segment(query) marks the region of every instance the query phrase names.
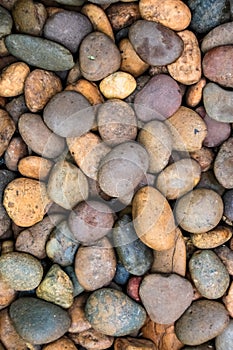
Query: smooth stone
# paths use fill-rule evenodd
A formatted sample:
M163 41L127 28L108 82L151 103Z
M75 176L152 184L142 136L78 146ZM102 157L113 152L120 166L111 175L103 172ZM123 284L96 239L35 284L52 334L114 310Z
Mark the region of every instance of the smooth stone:
M185 97L186 103L188 107L195 107L201 103L203 90L206 84L206 80L203 76L198 82L188 87Z
M135 78L130 74L126 72L119 71L109 75L102 80L99 85L101 93L107 98L110 99L122 99L122 100L128 97L136 88L137 84Z
M148 82L140 91L136 93L134 101L134 107L138 118L144 122L147 122L155 119L162 120L166 119L174 114L178 109L181 105L182 98L181 93L179 86L175 80L171 77L167 75L163 74L158 74L151 78Z
M80 333L87 330L91 328L90 324L87 320L85 316L85 310L84 312L86 302L89 296L89 294L85 292L81 295L75 298L73 303L71 307L69 308L68 312L71 318L71 324L69 330L70 334L79 333Z
M214 173L218 181L224 188L229 189L233 188L233 169L232 165L233 153L233 137L231 137L221 145L220 150L219 150L215 159L214 166Z
M21 159L28 156L28 149L25 143L21 137L19 136L13 136L9 144L4 156L6 166L9 170L16 171L18 170L18 165Z
M40 298L47 301L51 302L64 308L68 308L72 306L73 300L73 286L72 282L69 277L61 268L58 264L53 264L49 270L36 290L36 295Z
M70 350L77 350L77 348L72 340L65 336L64 336L59 339L47 345L43 346L43 350L65 350L63 349Z
M8 113L2 109L0 109L0 116L1 120L0 129L0 158L7 149L11 139L16 129L15 125L12 119Z
M233 250L228 247L229 246L224 245L223 246L217 247L215 250L215 252L221 260L222 262L225 266L230 276L233 276Z
M203 119L207 127L207 134L203 142L203 145L207 147L216 147L220 145L226 140L228 139L231 133L231 127L229 123L226 123L220 122L209 117L207 113L206 113Z
M118 261L116 268L116 272L114 278L114 282L116 282L119 286L119 284L122 285L126 284L130 276L130 274L123 265L119 262Z
M44 37L48 39L59 43L69 49L73 54L77 51L81 42L87 34L89 34L92 30L92 25L88 18L82 14L77 12L69 11L62 11L56 13L52 16L48 18L43 29ZM69 26L69 30L65 29Z
M233 43L233 22L228 22L230 23L225 23L218 26L212 29L203 39L201 43L201 49L203 53L205 53L215 47L226 45L232 45Z
M49 128L56 134L60 136L67 137L77 137L82 135L89 131L93 126L95 117L93 108L89 102L82 94L72 91L64 91L59 93L52 97L44 109L43 114L44 121Z
M0 38L1 38L11 33L11 31L13 24L12 18L9 12L4 7L0 6Z
M230 22L230 8L228 0L218 0L217 2L212 0L188 0L187 3L190 9L192 14L192 18L190 26L195 32L200 33L205 33L209 31L213 28L225 22Z
M198 251L193 254L189 262L189 270L193 281L197 289L204 298L211 299L216 299L221 298L226 291L229 285L230 280L228 272L224 265L218 257L213 251L209 250L204 250L202 251Z
M22 338L29 342L33 344L44 344L49 343L59 338L65 334L68 330L70 325L70 319L66 311L60 307L52 303L47 302L43 300L37 299L33 297L24 297L18 299L11 304L10 309L10 316L13 322L17 332Z
M233 320L231 320L228 325L221 334L217 336L215 340L215 344L216 350L231 350L233 347Z
M175 331L178 338L183 344L190 345L199 345L212 339L222 333L227 326L229 322L229 317L227 311L224 306L220 303L215 301L205 300L199 300L193 302L191 306L190 306L176 323L175 327Z
M9 286L8 282L4 281L1 277L0 282L0 310L4 309L5 308L11 304L15 299L17 294L15 290ZM1 333L0 335L1 337Z
M203 91L203 100L205 109L209 117L217 121L222 122L229 123L233 123L233 92L225 89L221 87L214 83L208 83L205 87Z
M18 170L23 176L28 177L34 179L41 179L39 180L44 181L47 179L50 172L54 164L54 163L46 158L41 157L37 156L29 156L22 158L18 163Z
M233 233L231 228L223 226L217 226L215 229L207 232L196 234L191 234L191 238L192 242L197 248L204 249L212 249L217 247L227 242L231 238Z
M2 201L3 194L6 186L14 179L15 179L16 175L13 171L6 170L0 169L0 198Z
M18 34L12 34L6 37L5 42L7 48L11 54L19 59L24 61L29 64L36 67L48 70L57 71L62 71L66 70L71 69L74 65L73 57L69 50L68 50L59 44L42 38L28 35Z
M186 348L186 346L181 349L183 350L212 350L210 349L214 350L213 346L208 343L205 343L205 344L194 346L187 346Z
M120 291L109 288L102 288L92 293L90 297L88 298L85 309L85 313L86 317L94 329L106 335L119 337L118 336L128 335L140 329L146 320L146 313L142 306L141 306Z
M226 191L223 197L224 207L224 215L228 220L233 222L233 188L232 190Z
M117 221L114 227L113 232L113 242L119 259L128 272L134 275L139 276L144 275L151 267L153 260L153 255L151 249L145 245L139 239L134 229L133 223L130 217L125 215Z
M217 180L212 170L208 170L207 172L201 173L201 178L196 188L204 188L211 189L218 193L221 197L225 190L224 188Z
M169 249L174 246L175 238L175 224L173 214L170 205L166 199L159 191L154 188L150 186L145 186L137 191L133 199L132 204L132 210L133 222L135 230L140 240L146 245L156 250L160 251Z
M0 258L0 270L1 278L7 282L12 288L18 291L24 291L31 290L37 287L41 281L43 274L43 269L41 264L39 260L29 254L20 252L9 252L11 253L3 254Z
M175 322L184 312L190 305L192 301L193 297L193 290L192 286L190 282L184 278L175 274L166 275L158 274L154 273L146 276L142 281L139 292L143 305L152 321L156 323L163 324L169 324Z
M70 278L71 282L72 280L73 288L73 296L75 297L79 295L83 292L84 292L84 289L79 282L75 273L74 267L70 265L64 267L64 270Z

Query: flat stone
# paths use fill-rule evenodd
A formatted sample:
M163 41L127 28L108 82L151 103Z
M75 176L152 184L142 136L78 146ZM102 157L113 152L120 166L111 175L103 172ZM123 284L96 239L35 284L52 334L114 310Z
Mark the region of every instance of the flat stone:
M13 23L12 18L9 12L4 7L0 6L0 38L1 38L11 33L11 31Z
M212 29L203 39L201 43L201 49L203 53L205 53L215 47L216 47L224 45L233 45L233 22L228 22L230 23L225 23L218 26Z
M42 38L28 35L18 34L10 34L5 40L7 48L11 54L21 60L22 60L31 65L39 68L56 71L61 71L71 69L74 65L73 57L69 50L68 50L59 44Z
M215 344L216 350L231 350L233 346L233 320L231 320L228 325L225 329L215 340Z

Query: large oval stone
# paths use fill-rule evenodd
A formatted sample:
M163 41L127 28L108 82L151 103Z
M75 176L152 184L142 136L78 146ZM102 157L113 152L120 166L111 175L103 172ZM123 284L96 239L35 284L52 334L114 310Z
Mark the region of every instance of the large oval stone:
M59 338L68 331L70 324L70 319L67 312L60 307L51 303L38 299L30 297L24 297L18 299L10 305L10 316L14 324L16 330L19 335L25 340L33 344L44 344L49 343Z
M225 45L232 45L233 43L233 22L228 22L230 23L225 23L218 26L211 30L203 39L201 43L201 49L203 53L205 53L215 47Z
M137 303L120 291L109 288L102 288L97 291L93 292L87 301L85 309L85 313L86 317L94 329L104 334L112 336L121 336L130 334L140 329L144 323L146 319L146 313L144 309Z
M52 41L38 37L28 35L18 34L11 34L5 39L5 43L7 48L11 54L19 59L24 61L29 64L40 68L55 71L61 71L71 69L74 65L73 57L69 50L65 48L61 45Z

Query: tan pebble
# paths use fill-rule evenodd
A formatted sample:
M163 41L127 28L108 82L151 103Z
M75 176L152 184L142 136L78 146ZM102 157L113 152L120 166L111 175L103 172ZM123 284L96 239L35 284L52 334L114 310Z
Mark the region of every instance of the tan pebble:
M18 170L23 176L44 181L46 180L52 167L54 163L51 161L45 158L36 156L29 156L20 160L18 166Z
M190 152L191 157L196 160L199 164L201 168L201 171L204 172L209 170L213 164L212 164L214 160L215 155L211 148L203 147L201 149L193 152Z
M22 62L16 62L7 67L2 73L0 79L0 96L7 97L12 97L17 96L23 93L25 81L27 77L30 72L28 65Z
M151 341L147 339L137 338L130 337L124 338L120 337L122 338L117 338L114 343L114 350L155 350L155 344Z
M139 6L138 3L126 3L118 2L113 4L112 4L107 8L106 12L109 19L113 28L113 30L117 31L125 27L129 26L141 17L139 10Z
M191 234L191 238L192 242L197 248L204 249L212 249L217 247L225 243L232 237L232 232L233 234L232 228L223 226L219 226L212 230L207 232L196 234Z
M233 282L231 282L231 284L226 296L223 297L223 301L227 310L229 313L230 317L232 317L233 319Z
M69 330L70 333L79 333L87 330L91 328L91 325L85 316L85 305L89 294L82 294L82 295L75 297L72 305L69 309L68 312L71 319L71 324Z
M128 73L119 71L110 75L103 79L100 83L100 90L106 98L116 98L123 99L127 97L135 90L137 85L136 81L132 75Z
M7 112L1 109L0 110L0 155L1 157L6 150L15 131L15 125L13 121Z
M88 3L89 4L84 5L82 8L81 12L88 17L92 24L95 31L103 32L103 33L107 35L114 41L115 41L115 39L113 31L110 22L103 9L97 5Z
M52 7L47 7L46 9L48 16L49 17L50 17L55 14L61 12L65 11L64 10L64 9L56 7L54 7L50 6Z
M100 137L90 132L85 134L80 137L74 138L67 138L67 143L71 154L75 160L75 161L82 171L89 177L95 180L97 179L97 174L99 166L101 159L112 149L101 141Z
M161 251L169 249L173 247L175 242L175 226L173 214L169 204L166 199L159 191L154 188L149 186L146 186L137 191L133 199L132 206L132 210L133 222L135 230L138 236L142 242L153 249Z
M6 240L2 242L1 247L1 255L6 254L10 252L13 252L14 250L14 241L10 240Z
M0 310L5 308L6 307L11 304L11 302L15 299L16 295L16 293L14 289L9 286L7 282L2 279L0 279Z
M169 128L171 133L173 137L173 150L193 152L201 149L204 140L207 134L207 130L206 125L201 117L195 112L187 107L182 106L169 118L165 122Z
M54 95L62 90L62 85L59 77L53 73L45 70L40 69L36 69L29 74L25 82L25 100L27 106L31 112L36 112L44 108L47 103Z
M186 93L186 102L188 107L196 107L200 102L202 98L202 93L204 88L206 84L206 80L204 77L200 79L196 84L189 86Z
M55 341L43 346L42 350L77 350L77 348L72 340L65 336L64 336L59 339Z
M28 150L26 145L21 137L17 136L12 138L5 153L5 163L8 169L13 171L17 171L18 167L18 164L21 158L25 157L28 153Z
M81 94L93 105L99 104L104 102L104 99L99 90L96 84L87 80L83 79L79 79L78 81L72 84L70 84L64 89L70 91L75 91Z
M142 60L141 59L136 52L133 47L129 40L130 39L125 38L119 43L119 47L121 54L122 58L121 65L120 69L131 74L135 77L137 77L145 72L149 67L149 65Z
M167 66L170 74L175 80L181 83L186 85L190 85L196 83L200 80L202 71L201 68L201 52L199 48L199 44L197 39L193 32L187 30L177 33L184 43L184 49L181 55L176 61L171 64Z
M18 226L27 227L31 226L38 222L42 220L47 208L51 202L46 192L46 186L38 181L26 178L18 178L9 183L6 188L4 194L4 198L3 203L7 212L10 217Z
M90 350L97 350L106 349L110 348L114 341L114 337L103 334L92 328L89 329L80 333L76 333L70 334L71 339L75 342L75 344L81 345L83 347Z
M177 0L139 0L139 7L142 18L146 20L153 21L160 23L165 26L173 30L180 31L185 29L190 24L191 18L191 13L189 8L183 1Z

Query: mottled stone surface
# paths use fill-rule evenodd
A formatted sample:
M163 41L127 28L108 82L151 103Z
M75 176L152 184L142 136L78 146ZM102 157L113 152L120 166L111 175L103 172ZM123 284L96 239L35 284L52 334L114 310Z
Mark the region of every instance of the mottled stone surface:
M4 7L0 6L0 38L1 38L11 33L11 31L13 23L10 13Z
M233 43L233 22L228 22L230 23L225 23L218 26L211 30L203 39L201 43L201 51L205 53L215 47L221 46L224 45L232 45Z
M215 159L214 166L214 172L217 179L221 185L227 189L229 189L233 188L233 169L232 165L233 153L233 139L231 136L229 139L222 144L218 153Z

